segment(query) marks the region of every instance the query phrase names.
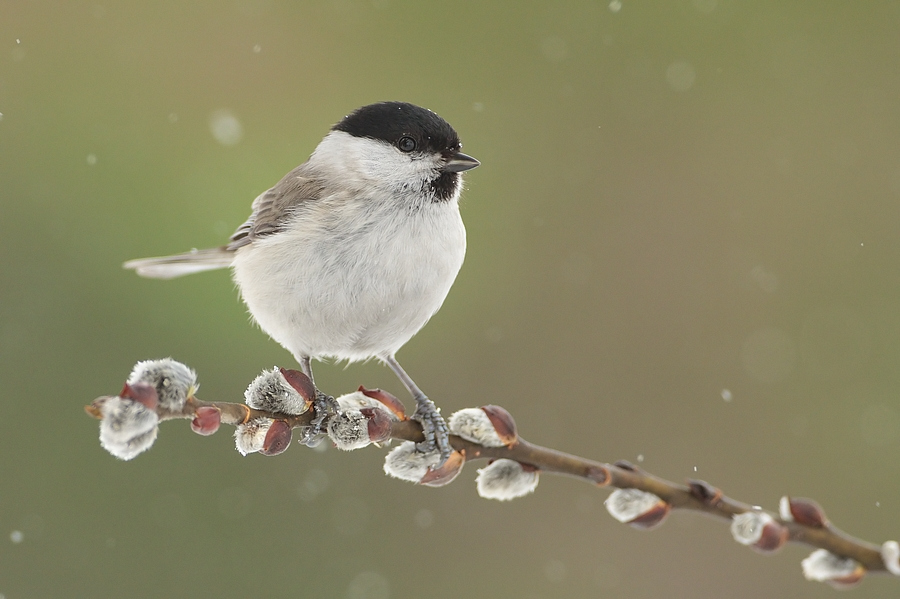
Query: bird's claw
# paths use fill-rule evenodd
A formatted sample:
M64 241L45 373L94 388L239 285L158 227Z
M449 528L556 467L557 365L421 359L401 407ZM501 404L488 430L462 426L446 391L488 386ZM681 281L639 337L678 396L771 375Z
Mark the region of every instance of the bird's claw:
M416 445L417 451L424 453L432 453L436 451L440 453L440 462L432 468L438 469L445 463L452 453L452 449L449 442L449 429L439 410L431 400L426 397L416 397L416 409L411 418L421 424L425 440Z
M299 442L304 445L311 447L315 447L326 437L325 426L326 419L340 412L340 407L336 400L331 396L326 395L317 389L316 396L312 406L315 416L311 421L309 426L304 428L301 436Z

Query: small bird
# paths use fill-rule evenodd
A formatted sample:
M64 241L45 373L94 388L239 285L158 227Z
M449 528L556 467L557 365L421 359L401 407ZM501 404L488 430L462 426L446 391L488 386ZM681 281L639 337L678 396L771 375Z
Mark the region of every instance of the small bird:
M335 124L307 160L254 200L251 215L231 237L228 245L171 256L128 261L123 265L145 277L166 279L229 266L253 320L271 337L292 353L304 373L312 379L311 359L364 360L374 357L388 364L417 402L413 419L421 423L426 440L417 447L424 452L440 451L442 463L451 454L447 427L437 408L399 364L394 354L440 309L463 263L467 238L458 207L463 172L479 166L479 161L461 152L461 143L455 130L434 112L406 102L382 102L361 107ZM313 426L318 435L324 413Z

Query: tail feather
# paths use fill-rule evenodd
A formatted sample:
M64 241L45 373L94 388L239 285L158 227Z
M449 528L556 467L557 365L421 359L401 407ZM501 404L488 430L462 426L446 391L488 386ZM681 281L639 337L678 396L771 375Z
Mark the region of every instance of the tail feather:
M135 270L142 277L162 279L169 279L200 272L228 267L233 263L233 252L224 247L216 248L197 250L178 255L131 260L123 264L123 268Z

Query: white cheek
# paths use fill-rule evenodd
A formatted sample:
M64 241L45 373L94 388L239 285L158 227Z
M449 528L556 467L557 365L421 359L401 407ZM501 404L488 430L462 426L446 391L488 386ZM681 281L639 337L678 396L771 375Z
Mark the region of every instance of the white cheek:
M369 153L361 162L361 168L369 179L380 182L390 182L402 184L421 180L426 169L422 169L422 161L412 161L409 157L389 148L390 152Z
M311 159L319 168L333 173L336 179L343 181L346 186L366 189L378 188L393 191L421 186L435 177L439 166L435 160L431 158L402 153L394 147L377 140L354 137L342 131L334 131L327 135L316 149Z

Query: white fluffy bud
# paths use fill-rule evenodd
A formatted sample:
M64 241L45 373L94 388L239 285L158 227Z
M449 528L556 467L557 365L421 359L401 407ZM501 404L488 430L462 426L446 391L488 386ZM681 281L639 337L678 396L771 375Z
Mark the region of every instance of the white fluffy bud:
M790 522L794 520L790 507L790 500L788 496L782 496L779 501L779 515L781 519L787 522Z
M776 521L768 513L760 511L749 511L741 514L734 515L731 524L731 532L735 540L739 543L745 545L752 545L758 542L762 537L764 527L768 524Z
M886 569L892 574L896 576L900 576L900 545L895 541L887 541L882 545L881 554L882 558L885 564Z
M865 572L864 568L856 561L851 558L842 557L823 549L818 549L811 554L801 562L803 573L808 580L827 582L835 586L848 586L859 582Z
M269 412L296 415L306 412L310 403L291 385L287 382L280 368L276 367L271 370L264 371L252 381L245 392L245 401L247 405L255 409Z
M655 494L634 488L616 489L604 502L610 514L619 521L641 529L650 529L662 523L669 513L671 506Z
M236 449L244 456L259 451L263 448L267 432L272 424L273 419L261 417L252 419L245 423L237 425L235 433L235 441Z
M361 391L356 391L336 398L336 400L342 410L346 411L353 410L359 410L365 408L373 408L381 410L393 421L399 421L398 416L393 412L383 403L373 398L366 395Z
M731 525L731 533L736 541L764 553L774 552L781 548L787 540L789 531L766 512L754 510L734 515Z
M477 490L481 497L503 501L511 500L532 493L538 485L539 480L538 471L534 469L528 469L518 462L510 459L501 458L494 461L485 467L478 470L476 482Z
M328 423L327 433L337 448L342 450L349 451L361 448L370 444L368 429L368 419L357 409L348 409L332 417Z
M450 433L472 442L488 447L503 447L507 444L499 435L487 414L480 408L466 408L453 413L447 422Z
M652 493L632 488L626 489L616 489L604 502L608 511L613 517L621 522L626 523L631 521L648 511L660 501L659 497Z
M167 411L176 412L181 410L187 399L195 393L198 387L196 373L185 365L170 358L165 359L141 361L136 364L128 380L128 384L133 385L140 382L147 383L155 387L158 395L159 405Z
M101 446L117 458L124 460L130 460L151 447L157 436L159 419L157 413L138 402L118 397L107 397L98 406L102 417L100 425L100 438Z
M405 441L388 453L385 459L384 468L385 473L395 478L419 484L430 468L436 466L440 461L440 453L436 451L429 453L423 453L416 450L416 444L411 441Z

